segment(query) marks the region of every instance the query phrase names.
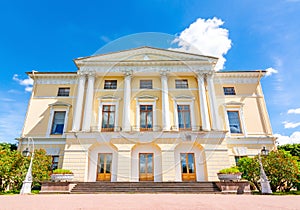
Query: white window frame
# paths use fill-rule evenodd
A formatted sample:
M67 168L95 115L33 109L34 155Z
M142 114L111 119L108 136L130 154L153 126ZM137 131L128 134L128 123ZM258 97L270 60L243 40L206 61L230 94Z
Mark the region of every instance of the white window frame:
M48 105L50 106L50 115L48 123L47 134L46 132L46 137L50 137L50 135L61 135L59 134L51 134L51 131L53 123L54 117L54 113L57 111L65 111L64 127L63 130L62 137L66 136L65 135L66 130L68 125L68 120L69 110L71 105L66 103L61 102L57 102L53 104Z
M197 131L196 124L195 115L191 113L195 113L195 98L190 96L179 96L181 97L177 97L173 98L174 114L174 124L176 127L176 129L173 129L178 131L180 130L178 124L178 113L177 106L180 105L189 105L190 109L191 126L191 130L193 131Z
M225 113L226 129L228 130L229 134L229 136L247 136L247 134L244 117L243 110L243 103L236 102L233 102L225 104L224 109ZM230 128L228 116L228 111L233 111L238 112L239 116L241 131L241 133L232 133L230 132Z
M119 111L119 102L120 98L112 97L100 97L102 98L98 98L99 102L98 113L98 123L97 128L100 132L102 128L102 114L103 106L106 105L114 105L115 107L115 117L114 128L114 132L119 131L118 128L118 123L119 115L118 117ZM108 100L110 101L105 101Z
M157 97L151 96L140 96L142 97L138 97L134 100L136 100L136 131L140 131L140 105L152 105L153 115L153 131L158 131L157 123L156 108L156 102L158 99Z

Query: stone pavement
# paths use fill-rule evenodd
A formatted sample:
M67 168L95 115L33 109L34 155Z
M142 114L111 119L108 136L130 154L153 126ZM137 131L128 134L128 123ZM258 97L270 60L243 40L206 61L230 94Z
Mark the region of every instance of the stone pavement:
M300 209L300 196L281 196L259 195L233 195L211 194L71 194L56 194L54 195L4 195L0 196L0 210L27 210L31 209L42 210L85 210L108 209L159 209L166 209L170 210L177 209L239 209L245 210L250 209Z

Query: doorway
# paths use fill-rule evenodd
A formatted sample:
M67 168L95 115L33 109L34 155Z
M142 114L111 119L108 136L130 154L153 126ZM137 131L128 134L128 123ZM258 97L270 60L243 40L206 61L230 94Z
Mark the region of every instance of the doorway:
M97 181L111 181L111 173L112 157L112 153L100 153L99 155L98 153L98 158L97 175Z
M154 174L153 170L154 166L153 157L153 153L139 153L139 181L154 181Z
M180 155L181 163L182 181L185 182L191 182L196 181L196 175L195 164L194 153L181 153Z

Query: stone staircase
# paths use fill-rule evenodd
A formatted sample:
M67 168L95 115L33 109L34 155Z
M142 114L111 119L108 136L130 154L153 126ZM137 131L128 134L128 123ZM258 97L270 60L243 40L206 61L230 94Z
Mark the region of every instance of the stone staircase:
M72 194L76 193L80 194L101 193L210 193L214 194L217 193L221 193L220 189L217 186L215 182L77 182L75 187L71 191Z

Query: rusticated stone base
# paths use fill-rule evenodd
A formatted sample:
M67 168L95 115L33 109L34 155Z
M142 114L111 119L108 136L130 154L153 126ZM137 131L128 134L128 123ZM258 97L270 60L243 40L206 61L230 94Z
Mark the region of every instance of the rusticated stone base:
M46 194L53 193L70 193L70 192L76 184L75 183L67 182L43 182L42 185L40 193L48 193Z
M250 185L248 181L239 181L235 182L231 181L226 181L222 182L216 182L216 184L221 191L222 193L227 194L251 194Z

